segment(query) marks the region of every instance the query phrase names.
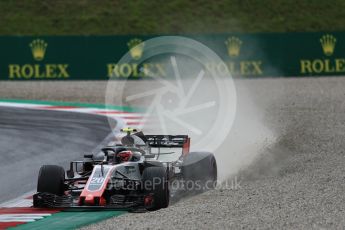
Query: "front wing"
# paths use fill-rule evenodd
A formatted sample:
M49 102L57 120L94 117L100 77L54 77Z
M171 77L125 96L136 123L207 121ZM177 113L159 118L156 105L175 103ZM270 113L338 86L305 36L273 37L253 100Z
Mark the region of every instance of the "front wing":
M130 210L144 208L148 208L144 204L144 195L139 194L137 195L114 195L110 197L110 200L107 205L95 205L91 206L85 205L79 205L79 197L74 197L70 195L66 195L60 196L54 194L46 193L36 193L33 197L33 203L34 207L43 208L74 208L97 209L101 209L124 210Z

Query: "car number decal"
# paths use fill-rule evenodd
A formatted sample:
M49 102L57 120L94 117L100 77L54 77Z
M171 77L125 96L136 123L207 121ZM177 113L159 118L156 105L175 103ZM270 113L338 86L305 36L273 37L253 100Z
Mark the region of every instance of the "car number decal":
M100 190L106 180L108 172L110 171L110 168L106 167L103 168L103 174L101 167L97 167L94 171L90 180L89 184L87 188L90 191L95 191Z

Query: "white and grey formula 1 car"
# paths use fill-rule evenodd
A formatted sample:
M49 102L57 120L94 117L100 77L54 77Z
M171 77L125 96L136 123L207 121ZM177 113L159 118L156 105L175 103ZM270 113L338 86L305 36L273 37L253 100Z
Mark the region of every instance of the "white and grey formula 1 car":
M54 165L45 165L40 168L37 187L37 192L33 197L34 207L89 208L107 208L119 210L130 210L140 208L144 208L148 210L155 210L168 207L170 198L180 190L186 190L186 182L195 182L191 189L215 188L217 177L217 166L214 154L207 152L190 152L190 138L186 135L146 135L134 129L127 128L122 130L127 134L121 138L121 143L101 149L103 154L101 158L95 154L84 155L83 161L72 161L66 173L62 167ZM177 186L170 186L178 180Z

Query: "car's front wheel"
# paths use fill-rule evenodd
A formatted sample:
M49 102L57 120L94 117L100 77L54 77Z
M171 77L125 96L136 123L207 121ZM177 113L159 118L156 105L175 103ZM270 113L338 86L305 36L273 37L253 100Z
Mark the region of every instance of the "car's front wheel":
M64 194L65 187L64 184L65 176L65 172L63 168L59 166L53 165L43 165L40 169L38 177L37 190L37 192L42 193L48 193L60 196Z
M152 195L153 200L151 205L147 208L147 210L152 211L168 207L170 198L169 190L168 186L167 173L165 168L163 167L150 167L143 170L143 182L144 190L146 195Z

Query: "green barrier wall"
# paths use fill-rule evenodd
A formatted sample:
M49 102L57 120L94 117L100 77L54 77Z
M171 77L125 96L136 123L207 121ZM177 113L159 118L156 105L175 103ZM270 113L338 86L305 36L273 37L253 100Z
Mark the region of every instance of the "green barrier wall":
M45 36L39 37L17 36L0 37L0 80L107 80L111 76L116 79L141 79L147 77L140 68L144 67L162 77L168 77L158 59L136 64L135 60L140 58L145 52L145 41L156 36ZM187 36L204 44L216 52L224 61L227 67L234 76L248 78L294 76L345 75L345 32L321 32L319 33L295 33L255 34L226 34ZM117 65L117 61L135 45L131 52L134 62ZM221 71L225 69L222 63L209 63L208 68L215 69Z

